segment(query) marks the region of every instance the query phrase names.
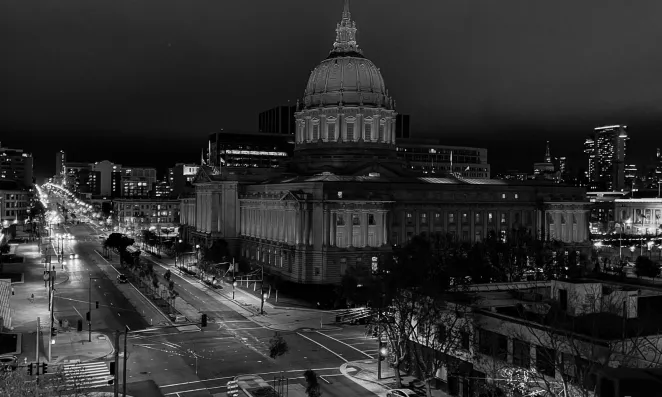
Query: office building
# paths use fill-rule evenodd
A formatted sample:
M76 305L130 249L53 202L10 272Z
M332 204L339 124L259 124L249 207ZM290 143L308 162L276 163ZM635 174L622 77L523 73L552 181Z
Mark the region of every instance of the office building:
M199 170L199 166L195 164L176 163L174 167L169 168L169 180L173 197L177 197L186 191L193 191L193 187L192 183Z
M152 193L157 180L157 172L155 168L145 167L121 167L121 190L120 197L126 198L137 197L149 197Z
M152 198L119 198L112 201L115 226L118 226L121 232L132 234L140 234L141 230L150 230L161 231L168 230L171 235L174 235L179 224L180 202L176 199Z
M30 197L29 191L18 181L6 179L7 180L0 179L0 224L4 230L13 224L23 225L28 216L27 211L29 207Z
M639 189L640 181L638 169L635 164L625 164L624 169L625 190L631 191L635 191Z
M611 125L609 126L599 127L595 128L592 136L586 139L584 146L584 151L587 155L588 163L587 178L588 176L590 190L605 191L619 191L632 188L626 184L625 177L625 165L628 134L626 125Z
M4 147L0 141L0 179L10 180L14 180L24 187L28 188L33 185L33 158L31 154L27 153L20 149L15 149Z
M286 134L260 133L224 131L216 133L209 134L208 151L208 165L214 167L243 168L277 168L282 167L287 158L291 157L293 152L293 136Z
M283 134L294 135L295 131L295 119L294 114L297 106L280 106L261 112L258 117L258 131L262 133Z
M490 179L490 166L487 161L487 149L481 148L450 146L441 144L440 140L428 139L400 139L396 138L396 149L399 157L404 161L409 169L421 175L442 175L451 174L462 177L482 179Z
M398 143L398 139L410 139L410 115L397 114L395 118L395 131L396 143Z
M62 150L60 150L56 155L56 160L55 175L65 175L66 171L66 167L65 169L67 159L66 158L66 153Z

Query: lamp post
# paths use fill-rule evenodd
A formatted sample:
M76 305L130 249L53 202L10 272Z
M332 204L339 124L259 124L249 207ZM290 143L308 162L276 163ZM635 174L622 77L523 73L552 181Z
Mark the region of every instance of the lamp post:
M89 279L88 294L88 326L89 336L88 341L91 342L91 334L92 330L91 321L92 316L91 315L91 292L92 280L96 280L100 278L97 277L90 277Z
M182 245L182 241L180 238L177 242L176 247L176 259L175 264L177 268L178 266L178 255L180 248L181 243Z
M200 273L200 245L198 244L197 243L195 247L196 249L196 265L198 273Z

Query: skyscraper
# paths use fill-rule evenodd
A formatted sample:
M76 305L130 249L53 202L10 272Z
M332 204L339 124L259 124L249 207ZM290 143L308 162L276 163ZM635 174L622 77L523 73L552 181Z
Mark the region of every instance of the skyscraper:
M627 126L623 125L609 125L611 126L596 127L592 136L585 141L584 150L588 157L588 168L587 175L589 182L589 189L603 191L620 191L631 187L626 186L625 179L625 169L626 143L629 138L627 132Z
M58 176L65 175L66 171L66 155L64 151L60 150L56 155L56 164L55 175Z

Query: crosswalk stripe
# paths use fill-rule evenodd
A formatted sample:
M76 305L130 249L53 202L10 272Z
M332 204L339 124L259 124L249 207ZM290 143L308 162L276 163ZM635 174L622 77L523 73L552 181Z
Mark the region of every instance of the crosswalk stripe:
M110 378L110 372L106 362L90 362L88 363L65 364L62 366L65 376L65 381L67 385L76 385L83 388L88 388L99 387L108 385L108 381Z

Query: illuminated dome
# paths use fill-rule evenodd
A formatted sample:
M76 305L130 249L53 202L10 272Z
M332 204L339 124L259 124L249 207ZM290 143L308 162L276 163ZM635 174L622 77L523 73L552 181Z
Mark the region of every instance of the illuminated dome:
M364 56L356 41L356 24L350 19L349 0L345 0L341 21L336 28L336 39L328 56L311 72L304 94L303 103L297 103L294 159L293 164L299 173L331 172L341 174L352 174L377 164L403 168L395 147L395 101L389 96L379 69Z
M312 71L307 83L304 95L304 107L332 105L355 105L392 107L391 100L388 95L383 78L378 68L368 59L364 57L356 41L356 24L351 19L348 1L345 1L341 22L336 26L336 38L329 56Z

